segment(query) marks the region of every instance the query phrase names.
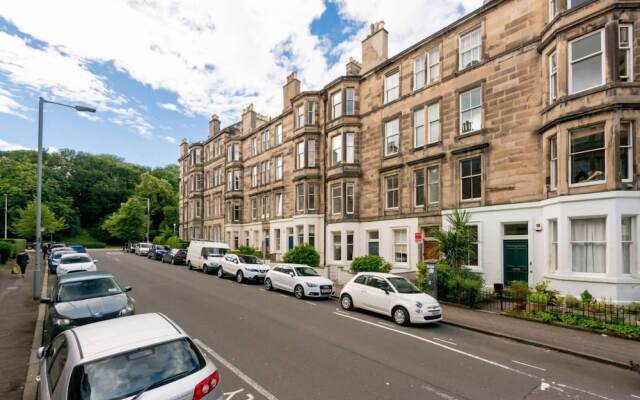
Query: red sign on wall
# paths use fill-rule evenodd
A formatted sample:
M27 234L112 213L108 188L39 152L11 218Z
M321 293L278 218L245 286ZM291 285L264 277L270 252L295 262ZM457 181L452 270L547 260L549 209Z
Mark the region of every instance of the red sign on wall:
M417 232L414 234L414 238L416 242L421 242L423 240L423 236L422 232Z

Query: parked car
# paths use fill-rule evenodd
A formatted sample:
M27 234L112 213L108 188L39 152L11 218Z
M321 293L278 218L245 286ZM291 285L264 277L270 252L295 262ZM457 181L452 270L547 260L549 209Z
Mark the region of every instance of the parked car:
M68 246L77 252L80 253L87 253L85 246L77 244L73 245Z
M51 338L65 330L73 327L108 319L135 314L135 301L125 293L131 291L130 287L120 287L111 273L99 272L81 272L60 277L54 289L50 298L42 298L40 302L48 305L48 317L45 323L45 329Z
M226 243L207 241L191 241L187 250L186 266L187 265L189 269L199 269L206 273L213 272L217 272L224 255L228 253L229 247Z
M136 243L132 242L128 242L126 246L125 251L128 253L135 253L136 245Z
M26 245L26 249L31 250L35 249L36 243L37 242L28 242Z
M227 275L233 275L238 283L243 283L246 279L256 281L264 279L269 269L257 256L249 255L225 254L221 261L220 265L217 270L218 277L222 278Z
M69 248L68 250L64 250L64 248L60 248L63 250L56 251L48 258L47 262L49 269L50 273L57 273L57 269L59 265L61 257L64 255L71 254L75 254L77 253L73 250Z
M340 302L343 309L348 310L359 308L390 316L397 324L402 325L410 323L430 323L442 320L442 310L438 301L429 295L421 291L404 277L385 273L367 273L358 274L345 285L340 295Z
M49 346L37 349L40 365L38 396L40 400L61 399L172 399L219 400L223 399L220 375L215 364L198 348L184 331L162 314L140 314L81 326L63 332L55 338Z
M157 260L161 260L163 256L169 249L167 246L161 245L157 245L153 244L147 255L149 259Z
M265 288L268 290L278 289L293 292L296 298L301 299L305 297L321 298L322 297L330 297L335 293L332 281L319 275L316 270L306 265L294 264L276 264L267 272L264 281Z
M168 251L163 255L162 260L163 263L168 263L176 265L184 265L186 262L186 258L187 252L182 249L172 249Z
M50 243L48 246L50 252L55 249L62 247L68 247L63 243Z
M152 243L142 242L136 245L135 255L144 256L148 255L149 250L151 249Z
M96 271L97 269L95 263L98 261L93 259L88 254L82 253L68 253L70 254L65 254L60 257L60 260L56 270L57 275L60 276L65 275L71 273L76 273L86 271Z

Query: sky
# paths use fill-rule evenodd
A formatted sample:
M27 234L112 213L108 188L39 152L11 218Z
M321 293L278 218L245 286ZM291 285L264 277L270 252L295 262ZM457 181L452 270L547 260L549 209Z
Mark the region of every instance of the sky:
M253 104L256 111L274 117L282 110L282 85L290 71L297 71L303 90L316 90L342 74L349 57L361 59L361 40L366 36L370 23L383 20L389 33L389 55L395 54L480 6L483 0L237 0L232 1L72 0L47 1L35 0L1 0L0 5L0 150L32 149L37 146L38 97L73 105L87 105L97 109L96 114L79 112L47 103L44 114L44 147L51 151L68 148L78 151L114 154L130 162L153 167L177 162L179 140L197 141L206 138L210 114L217 113L225 126L237 121L245 105Z

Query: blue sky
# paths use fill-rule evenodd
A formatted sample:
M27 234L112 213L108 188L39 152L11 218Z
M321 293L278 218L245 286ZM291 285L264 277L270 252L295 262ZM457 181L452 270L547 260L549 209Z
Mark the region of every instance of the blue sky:
M260 112L275 116L282 109L281 86L289 71L297 70L304 89L315 89L341 74L349 57L360 58L360 43L372 21L384 20L390 33L390 53L394 54L479 6L482 0L405 0L400 8L394 1L372 0L299 1L295 0L226 2L197 5L175 1L147 2L110 1L104 2L77 0L65 3L24 0L8 0L0 3L0 149L35 148L37 129L37 100L39 95L56 101L94 106L99 110L95 115L81 115L73 110L51 105L45 107L44 145L52 150L69 148L79 151L114 154L137 164L159 166L176 162L179 139L197 140L206 136L208 116L214 112L221 116L224 126L237 119L243 107L250 103ZM37 7L42 11L36 14L31 11Z

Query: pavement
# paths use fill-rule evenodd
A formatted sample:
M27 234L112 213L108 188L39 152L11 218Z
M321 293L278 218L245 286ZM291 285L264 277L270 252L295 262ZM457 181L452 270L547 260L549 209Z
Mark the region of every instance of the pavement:
M32 298L33 278L33 261L28 266L25 278L11 274L11 269L15 264L0 265L0 400L17 400L22 399L36 320L38 305Z
M291 294L265 291L259 284L238 284L233 281L115 251L92 251L94 257L99 259L98 269L113 273L121 284L132 287L138 313L162 312L183 327L219 367L226 400L376 399L530 399L640 399L640 379L637 373L572 355L440 323L423 326L398 327L388 318L361 311L344 312L335 300L313 301L295 299Z

